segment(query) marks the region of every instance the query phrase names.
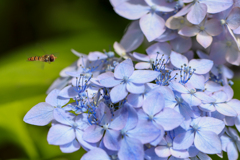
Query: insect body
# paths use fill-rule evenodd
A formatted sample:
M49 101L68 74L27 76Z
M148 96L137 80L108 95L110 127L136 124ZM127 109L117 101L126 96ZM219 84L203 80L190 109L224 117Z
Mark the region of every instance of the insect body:
M28 61L37 61L48 62L51 63L49 62L54 62L57 57L53 56L55 55L53 54L49 55L37 56L35 56L28 58Z

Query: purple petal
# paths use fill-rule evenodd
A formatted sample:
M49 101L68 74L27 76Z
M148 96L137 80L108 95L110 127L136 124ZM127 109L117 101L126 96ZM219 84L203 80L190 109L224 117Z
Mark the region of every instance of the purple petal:
M143 93L145 90L145 85L143 84L138 84L130 82L128 82L126 86L127 86L128 93L129 92L135 94Z
M165 30L165 22L163 18L154 13L149 13L140 18L140 25L141 29L149 42L153 41L155 39L161 35Z
M203 92L196 92L194 95L198 98L204 102L215 102L215 99L209 96Z
M186 26L182 28L178 33L181 35L189 37L192 37L198 34L199 32L199 30L197 26Z
M183 66L184 64L188 65L188 59L186 57L179 53L172 51L170 57L171 63L176 67L180 69L182 65Z
M111 160L110 158L104 150L99 148L94 148L90 150L90 151L83 155L83 158L82 156L81 160ZM97 155L97 159L96 159L96 155Z
M193 69L197 69L196 70L194 73L199 74L205 74L210 71L213 65L213 61L206 59L194 59L189 62L189 67L190 65Z
M145 144L150 142L154 140L165 131L159 129L154 125L153 124L153 123L147 121L143 122L145 121L139 121L137 125L134 129L127 132L128 136L131 138L135 138L141 141L142 144Z
M215 118L209 117L201 117L201 118L193 120L192 124L195 124L195 121L200 120L198 123L198 127L199 126L201 131L210 131L215 133L218 134L223 130L225 126L223 121L220 120Z
M147 61L147 63L150 59L148 55L142 54L135 52L133 53L133 57L137 59L138 60L143 61Z
M233 143L231 142L227 145L227 149L228 159L237 160L238 158L238 151L236 145Z
M143 145L138 139L132 138L124 137L122 141L121 142L121 147L118 153L118 155L119 159L126 160L131 160L135 159L139 160L143 160L144 154Z
M70 85L68 86L67 86L60 91L59 96L66 98L71 98L75 97L78 93L75 89L75 87L73 87Z
M114 11L115 9L115 12L121 16L131 20L133 20L141 18L143 16L149 11L150 7L146 5L139 4L139 5L132 3L126 2L124 2L120 4L116 6L115 5Z
M39 103L30 109L24 117L24 122L28 123L33 125L42 126L46 125L52 121L54 117L53 118L53 113L54 107L44 102L40 102L42 103Z
M228 105L232 108L240 115L240 106L239 108L240 104L240 101L237 99L234 99L230 100L228 103L227 101L227 105Z
M119 135L120 137L120 131L110 130L106 130L103 140L104 144L106 148L111 150L118 151L120 147L118 141Z
M162 111L154 117L154 122L155 120L157 124L161 125L164 129L166 131L172 130L177 127L182 123L184 119L183 116L174 110L169 108L164 108L163 111Z
M60 108L56 108L56 110L55 108L53 112L54 118L55 120L63 124L70 126L75 122L70 118L69 118L68 114L69 116L69 112L67 112L64 110ZM74 114L73 115L74 117Z
M189 93L189 92L186 87L185 87L181 84L177 82L172 81L171 83L170 81L170 86L175 90L181 93Z
M192 42L191 38L178 36L178 37L170 41L170 45L171 44L173 50L179 53L183 53L188 51L192 46Z
M116 86L110 91L110 97L112 102L114 103L118 102L122 100L127 96L128 92L126 88L126 84L120 84Z
M218 35L223 31L223 27L221 25L219 20L215 19L211 19L207 21L206 22L205 26L206 30L205 30L209 35L214 36Z
M105 72L107 73L104 73L100 75L97 77L100 82L100 84L106 87L113 87L119 84L121 84L119 83L123 80L119 80L115 78L114 77L114 73L110 72Z
M159 77L159 72L155 71L145 70L137 70L136 71L135 70L131 76L130 78L129 76L129 81L133 82L134 83L145 83L150 82L157 78L158 75Z
M220 153L221 151L221 143L220 139L216 133L209 131L198 131L195 136L194 143L196 147L196 148L202 152L209 154L213 154Z
M192 23L193 24L200 24L205 17L207 12L207 6L205 4L201 3L194 3L192 7L191 8L191 9L187 15L187 17L188 21Z
M144 39L144 36L141 30L139 25L139 21L134 21L129 27L127 31L122 38L120 42L120 43L126 51L126 52L130 52L138 48L142 43Z
M156 154L154 149L152 146L152 148L145 150L145 153L144 158L147 160L167 160L167 158L161 158L157 155Z
M123 130L130 130L132 129L137 125L138 121L138 116L136 110L131 106L127 103L126 103L124 107L126 107L128 111L128 117L127 122Z
M200 44L205 48L209 47L211 44L213 40L212 36L211 36L204 31L199 33L198 33L196 38L197 38L198 43Z
M192 6L192 4L188 4L188 5L184 7L178 12L176 12L178 13L174 15L174 17L178 17L182 16L186 14L191 10Z
M219 42L216 42L211 45L210 58L211 59L213 60L215 65L224 64L226 62L225 58L226 52L227 52L224 44Z
M187 150L175 150L171 148L170 149L172 156L177 157L180 159L181 158L188 158L189 156L189 154Z
M225 117L224 121L227 126L234 126L235 125L235 121L236 117Z
M188 132L184 132L179 134L174 138L173 145L173 149L181 150L189 148L193 143L194 139L194 133L191 131L186 131Z
M193 74L188 82L195 88L200 89L204 89L204 87L205 79L203 75L201 75Z
M114 76L119 79L123 79L125 77L123 76L129 77L133 74L134 70L133 63L131 59L127 59L125 60L116 66L115 70L114 71Z
M153 94L146 99L143 104L143 109L147 114L152 116L161 111L164 107L164 98L162 94L160 93L157 93Z
M63 145L60 146L60 150L64 153L71 153L76 151L80 149L80 145L78 141L75 139L73 141L67 144Z
M46 98L45 101L46 102L51 105L54 106L63 106L69 102L69 99L66 99L58 97L58 96L60 92L60 90L56 89L55 89L51 91Z
M219 0L221 1L217 0L202 0L201 3L203 3L207 5L207 12L210 13L217 13L223 11L227 9L233 5L233 0Z
M88 150L93 148L97 145L95 144L91 143L93 144L87 142L84 140L83 139L83 134L84 132L78 129L76 131L76 136L78 141L85 150Z
M91 61L95 61L109 58L107 57L108 56L98 51L94 51L96 52L90 52L88 56L88 59Z
M93 143L99 142L103 135L104 130L103 128L96 125L92 125L88 127L83 134L83 139L88 142Z
M165 1L148 0L147 0L144 1L150 6L155 6L157 11L166 12L170 12L174 11L174 6L175 8L176 3L172 2L174 3L172 3Z
M96 118L100 121L99 125L104 125L110 122L112 117L110 109L107 107L105 103L101 102L100 103L97 108L96 111Z
M90 123L89 125L88 118L88 114L84 113L83 113L79 115L75 118L75 123L78 125L77 128L83 130L84 130L89 127Z
M49 144L56 145L62 145L72 142L75 138L75 133L73 128L72 127L58 124L56 124L52 126L49 131L47 136L47 140Z
M235 117L237 116L237 112L228 105L225 103L217 103L219 104L215 104L215 107L218 112L226 116Z
M120 109L114 113L113 121L112 119L109 127L110 128L114 130L120 130L125 127L127 120L128 116L128 112L127 108L123 107L125 108Z
M129 94L127 98L129 105L130 103L133 107L138 108L142 106L143 102L143 95L139 94Z
M151 64L148 62L140 62L136 64L135 67L137 69L148 69L152 68Z
M166 158L170 156L171 155L170 148L167 146L159 146L155 148L155 150L156 154L160 157Z
M161 43L161 42L157 43L156 43L152 45L146 49L147 54L152 58L155 58L154 61L156 58L158 57L156 57L158 52L162 55L164 54L167 59L166 55L167 56L169 56L171 52L171 47L168 43L164 42Z
M200 50L197 50L196 52L199 57L199 58L204 59L211 59L208 57L210 56Z
M216 110L213 104L207 104L209 103L205 104L204 103L200 105L199 108L200 109L205 112L212 112L216 111Z
M190 94L183 94L181 95L184 100L191 106L197 106L201 104L201 100L200 100L194 96Z

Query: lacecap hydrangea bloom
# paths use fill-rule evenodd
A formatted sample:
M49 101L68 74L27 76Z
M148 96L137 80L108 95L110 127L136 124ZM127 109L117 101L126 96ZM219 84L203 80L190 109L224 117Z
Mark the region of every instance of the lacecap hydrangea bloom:
M60 76L51 86L48 90L46 100L34 106L24 117L25 122L33 125L42 126L51 123L51 127L46 137L49 144L59 146L61 151L65 153L72 153L82 148L88 152L79 159L83 160L190 160L208 160L213 153L223 158L223 152L227 152L228 159L233 160L238 159L240 148L240 140L239 136L240 126L240 101L233 98L232 82L233 72L229 67L240 64L239 40L240 28L240 0L110 0L115 12L121 16L134 21L130 25L120 41L113 44L114 51L91 52L87 55L71 50L79 59L70 66L61 71ZM144 36L149 43L145 53L134 52L144 42Z

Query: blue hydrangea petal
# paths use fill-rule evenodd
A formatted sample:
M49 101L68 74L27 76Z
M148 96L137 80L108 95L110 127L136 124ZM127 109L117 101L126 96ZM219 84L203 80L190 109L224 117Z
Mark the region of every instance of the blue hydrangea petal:
M173 145L173 149L180 150L187 149L193 144L194 138L194 132L190 131L186 131L188 132L184 132L179 134L174 138Z
M84 130L90 125L87 118L88 118L88 114L84 113L83 113L79 115L75 118L75 123L77 124L77 128L83 130Z
M215 104L216 110L220 113L226 116L235 117L237 116L237 112L228 105L225 103L217 103L219 104Z
M175 67L180 68L182 68L180 67L184 65L184 64L188 65L188 59L184 56L181 54L174 51L172 51L170 55L170 58L171 62Z
M63 145L60 146L60 150L64 153L71 153L76 151L80 149L80 145L78 141L75 139L73 141L67 144Z
M224 134L220 137L222 148L223 151L227 152L227 145L231 142L231 138L225 134Z
M214 112L216 109L213 104L208 103L204 104L204 103L200 105L199 108L200 109L205 112Z
M104 125L110 122L111 121L111 117L112 117L110 109L107 107L105 103L101 102L100 103L96 110L96 117L99 121L100 122L99 125Z
M135 52L133 53L133 57L137 59L137 60L144 61L148 62L150 59L148 55L143 54Z
M164 130L168 131L173 129L177 127L183 122L184 118L183 116L174 110L169 108L164 108L163 111L162 111L154 117L154 121L158 124L162 126L163 126Z
M188 89L181 84L174 81L173 81L169 83L170 85L173 89L174 90L175 90L181 93L189 93Z
M132 130L128 131L128 136L132 138L136 138L138 139L144 144L148 143L154 140L165 131L161 130L154 125L153 124L153 123L145 121L146 122L142 121L139 121L136 127Z
M102 60L103 59L107 59L108 58L107 55L98 51L94 51L96 52L90 52L88 56L88 60L93 61Z
M133 82L134 83L138 83L138 84L150 82L154 80L158 77L159 73L160 72L148 70L137 70L136 71L135 70L131 76L130 78L129 76L129 81Z
M173 50L179 53L183 53L188 51L192 46L192 41L190 37L183 37L179 35L177 37L170 41L170 42L172 49Z
M145 150L145 153L144 158L147 160L166 160L169 158L160 158L157 154L156 156L155 150L156 149L152 147L152 148Z
M192 4L189 4L184 7L178 12L174 15L174 17L178 17L182 16L186 14L191 10Z
M113 117L109 126L109 128L116 130L120 130L125 127L128 117L128 112L127 108L123 107L125 108L120 109L114 113L114 117Z
M193 74L188 82L195 88L200 89L204 89L205 79L203 75L201 75Z
M187 17L188 21L192 23L193 24L200 24L205 17L207 12L207 8L206 4L200 3L194 3L192 7L191 8L191 9L187 15Z
M44 102L40 102L42 103L39 103L30 109L24 117L24 122L34 125L43 126L48 124L54 119L53 114L54 107Z
M127 122L124 128L122 129L126 131L129 130L133 129L135 126L136 128L136 126L138 122L138 116L136 110L129 104L127 103L123 106L127 108L128 112L128 117Z
M121 146L119 150L118 155L119 159L128 160L143 160L144 156L143 144L137 139L133 138L130 138L125 136L121 142Z
M75 138L75 134L74 130L71 126L67 126L58 124L56 124L52 126L49 131L47 136L47 140L49 144L56 145L62 145L72 142Z
M189 66L190 66L194 69L195 69L197 70L193 73L200 74L205 74L210 71L213 66L213 62L212 60L204 59L193 59L189 62Z
M125 60L116 66L116 67L114 71L114 76L119 79L124 79L125 76L129 78L133 73L134 71L133 63L131 59L127 59Z
M130 82L128 82L126 86L128 91L128 92L132 93L137 94L143 93L145 90L145 85L143 84L138 84Z
M140 21L140 25L141 29L143 32L148 41L150 42L157 38L162 34L163 34L166 29L165 24L165 20L161 17L155 13L148 13L141 17Z
M195 136L194 143L197 149L201 151L202 152L209 154L213 154L220 153L221 151L221 143L220 139L216 133L209 131L198 131Z
M104 129L103 128L96 125L92 125L88 127L83 134L83 139L88 142L93 143L99 142L103 135L104 131Z
M240 104L240 101L237 99L233 99L229 101L228 100L227 105L228 105L235 110L238 114L239 116L240 114L240 106L239 108Z
M120 84L116 86L110 91L110 97L112 102L115 103L116 103L122 100L127 96L128 92L126 88L126 84Z
M170 156L171 155L170 148L167 146L159 146L155 148L155 151L158 156L162 158L166 158Z
M151 64L148 62L140 62L136 64L135 67L135 68L140 70L144 69L148 69L152 68Z
M120 42L120 43L126 51L126 52L130 52L138 48L142 43L144 39L144 36L141 30L139 25L139 21L136 21L132 22L130 26L129 26L127 31L123 36Z
M183 94L181 95L184 100L191 106L197 106L201 104L202 103L201 100L200 100L193 95L189 94Z
M127 97L128 103L130 103L134 108L138 108L142 106L144 99L143 100L143 95L141 94L129 94Z
M217 13L225 10L229 8L233 5L233 0L201 0L201 3L203 3L207 5L207 12L210 13Z
M104 73L98 76L97 78L102 86L109 87L113 87L119 84L121 84L119 83L123 80L116 79L114 76L114 73L110 72L105 72L107 73Z
M82 156L81 160L111 160L110 158L104 150L99 148L94 148L92 149L88 152Z
M119 142L118 140L120 135L120 131L110 130L106 130L103 140L103 142L106 148L110 150L118 151L120 147Z
M152 95L147 97L148 98L144 101L143 106L144 113L145 111L148 115L152 116L156 114L161 111L164 107L164 98L162 94L157 92L153 94Z
M199 99L203 101L204 102L214 102L217 101L213 98L209 96L203 92L196 92L194 95Z
M67 112L64 110L60 108L56 108L56 110L55 108L53 112L54 118L55 120L63 124L71 126L74 122L73 119L70 118L69 115L70 114L72 113ZM73 113L72 116L75 116Z
M95 143L89 143L84 140L83 139L83 134L84 132L82 130L76 129L76 136L78 141L85 150L89 150L97 146L97 144Z
M155 60L158 52L161 54L159 55L164 55L164 58L167 59L171 52L171 47L169 43L163 42L158 42L160 43L156 43L150 46L146 49L147 54L152 58L155 58L154 60Z
M75 87L73 87L70 85L68 86L67 86L60 91L59 96L60 96L64 98L72 98L76 96L77 96L78 93L75 89Z

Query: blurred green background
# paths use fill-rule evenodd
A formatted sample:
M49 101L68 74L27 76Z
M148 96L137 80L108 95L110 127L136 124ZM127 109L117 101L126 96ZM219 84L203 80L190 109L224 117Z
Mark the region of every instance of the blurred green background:
M85 0L0 0L0 19L1 23L0 28L0 79L1 77L0 92L0 160L12 159L61 160L72 160L79 159L84 153L82 149L74 153L68 154L62 154L58 146L48 145L46 138L49 126L39 127L26 124L22 120L27 111L39 102L45 102L46 91L53 81L58 77L61 70L75 61L78 58L69 51L72 48L82 53L88 54L91 51L101 51L104 49L109 50L109 46L113 45L114 41L120 41L126 27L130 21L118 16L113 10L108 0L93 0L89 1ZM53 64L45 64L44 69L31 62L27 62L28 56L39 56L52 53L58 53L58 59ZM235 79L235 97L240 99L239 91L236 92L240 85ZM219 159L215 156L214 159Z

